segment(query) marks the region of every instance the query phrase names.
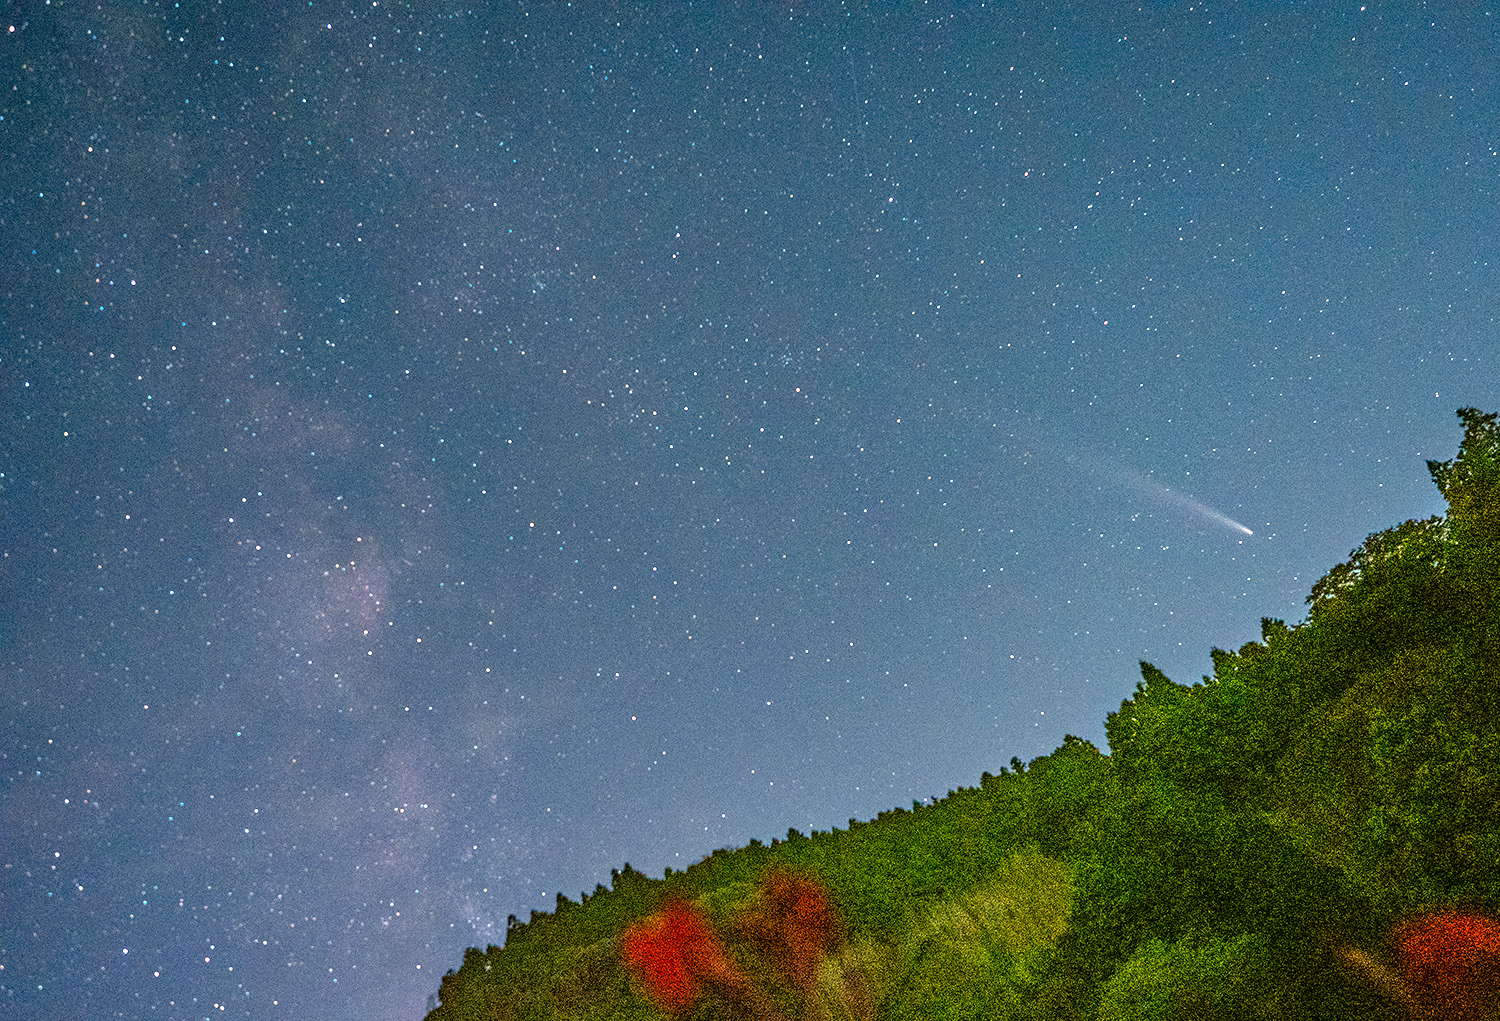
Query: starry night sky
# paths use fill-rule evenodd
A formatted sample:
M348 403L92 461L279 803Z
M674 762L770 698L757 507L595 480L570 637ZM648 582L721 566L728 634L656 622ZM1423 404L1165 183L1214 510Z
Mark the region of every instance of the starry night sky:
M1147 659L1181 682L1209 672L1209 650L1257 639L1262 616L1301 620L1309 586L1373 531L1443 509L1422 461L1456 452L1459 406L1496 410L1500 264L1500 18L1485 4L1077 4L667 3L662 4L27 2L6 5L0 60L0 750L0 1013L17 1021L66 1017L417 1019L466 946L503 942L505 919L590 890L626 861L652 876L726 846L835 826L945 792L1079 735L1095 742Z

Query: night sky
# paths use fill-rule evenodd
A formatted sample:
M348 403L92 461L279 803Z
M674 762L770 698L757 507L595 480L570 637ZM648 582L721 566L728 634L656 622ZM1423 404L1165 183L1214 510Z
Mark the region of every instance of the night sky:
M30 1L5 6L0 73L0 1014L16 1021L71 1017L418 1019L466 946L503 942L506 919L591 890L625 861L651 876L727 846L837 826L963 786L1078 735L1103 746L1103 717L1134 691L1141 659L1188 683L1210 671L1209 652L1259 638L1261 617L1302 620L1308 588L1371 532L1443 509L1422 461L1455 454L1459 406L1500 407L1500 17L1485 3L1080 4L662 3L205 3Z

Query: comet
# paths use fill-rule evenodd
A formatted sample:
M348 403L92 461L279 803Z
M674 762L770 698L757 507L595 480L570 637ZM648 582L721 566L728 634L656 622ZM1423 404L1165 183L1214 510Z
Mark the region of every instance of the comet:
M1172 488L1136 471L1114 464L1086 449L1076 448L1064 457L1065 461L1117 486L1122 484L1158 501L1178 508L1190 514L1247 536L1253 536L1254 532L1247 526L1191 495Z
M1143 476L1134 475L1134 473L1122 473L1122 477L1136 488L1147 492L1170 504L1180 507L1193 514L1248 536L1254 536L1253 531L1241 523L1188 494L1183 493Z

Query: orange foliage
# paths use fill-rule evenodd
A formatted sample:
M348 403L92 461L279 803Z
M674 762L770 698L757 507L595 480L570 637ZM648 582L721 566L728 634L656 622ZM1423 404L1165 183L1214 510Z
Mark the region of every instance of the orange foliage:
M818 966L824 957L837 951L843 940L842 927L825 891L812 881L788 872L771 871L762 880L760 906L742 924L743 930L789 982L806 993L815 983Z
M819 970L824 961L839 954L844 947L845 935L841 919L826 891L811 879L784 870L772 869L762 877L757 905L737 926L801 996L805 1018L817 1020L825 1013L818 986ZM873 1019L873 1005L860 969L839 964L842 1005L854 1018Z
M1422 1016L1449 1021L1481 1021L1494 1016L1496 995L1500 992L1500 923L1482 916L1457 912L1441 912L1418 917L1399 925L1393 937L1402 975Z

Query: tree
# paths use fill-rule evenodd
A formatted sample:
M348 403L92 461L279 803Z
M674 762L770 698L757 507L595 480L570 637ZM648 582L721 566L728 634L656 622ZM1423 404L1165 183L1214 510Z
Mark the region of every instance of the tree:
M1434 481L1448 503L1447 526L1450 540L1444 567L1457 576L1458 586L1469 605L1489 608L1489 612L1476 622L1470 638L1481 643L1491 655L1500 650L1500 577L1500 426L1495 413L1485 414L1468 407L1457 412L1466 429L1457 457L1447 462L1428 461L1428 467Z
M1202 941L1184 939L1169 944L1155 939L1145 944L1105 985L1098 1012L1099 1021L1197 1021L1285 1017L1285 1005L1278 1002L1275 991L1276 983L1268 983L1261 977L1255 937L1246 935L1231 939L1212 938Z

